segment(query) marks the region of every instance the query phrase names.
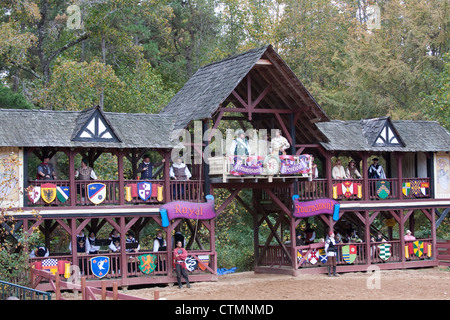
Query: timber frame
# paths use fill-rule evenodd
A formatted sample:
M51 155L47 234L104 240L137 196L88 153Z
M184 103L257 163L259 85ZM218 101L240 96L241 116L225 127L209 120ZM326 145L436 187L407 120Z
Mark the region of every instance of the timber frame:
M41 202L32 203L23 196L9 212L19 221L18 225L28 232L38 229L43 233L45 246L50 246L53 232L57 227L65 231L74 244L80 230L99 232L103 227L117 229L121 235L121 247L126 248L125 236L131 229L139 242L141 230L151 223L163 231L168 249L172 247L171 237L174 231L183 224L189 232L186 236L188 253L202 265L190 275L191 281L216 281L218 268L215 241L215 220L176 219L163 228L159 209L163 204L178 200L203 202L208 194L214 195L217 189L227 189L230 195L220 203L216 202L216 217L222 214L232 201L237 201L253 218L255 272L281 273L295 275L303 273L325 273L327 268L322 262L313 263L307 256L323 248L322 242L304 245L293 242L307 220L318 222L316 233L326 235L329 230L344 233L345 223L357 229L361 242L355 242L358 254L354 263L348 264L339 255L338 272L366 271L372 264L384 269L436 266L436 229L446 216L450 207L450 195L442 193L436 173L439 159L445 159L450 151L450 133L435 122L419 121L393 121L387 117L349 121L330 120L324 111L270 44L208 65L199 69L158 115L107 113L96 107L79 112L0 110L0 147L3 152L17 152L23 160L22 188L40 186L44 181L34 180L27 170L30 156L41 158L59 153L67 157L69 166L67 179L55 180L57 184L71 187L67 203L56 200L51 206ZM224 129L263 130L280 129L290 144L289 155L314 155L316 164L320 164L320 177L312 179L298 174L287 176L274 175L274 179L254 175L226 180L221 178L228 173L211 174L209 161L188 165L194 175L190 181L173 181L169 175L172 150L178 151L177 134L181 131L195 133L197 121L201 123L201 143L192 137L191 152L184 157L191 160L200 152L202 157L216 133ZM72 254L52 252L52 257L69 261L80 268L92 286L99 286L106 281L109 286L119 281L119 286L175 282L171 250L156 253L146 248L138 252L103 253L113 260L111 272L103 279L95 278L89 270L89 256L72 250ZM104 203L83 207L77 190L88 184L75 179L73 170L78 154L87 159L93 168L102 153L111 153L117 158L117 179L97 181L106 184L109 192ZM162 194L144 201L136 196L127 201L127 187L138 183L137 166L143 154L151 151L166 161L156 173L152 183L162 188ZM329 214L318 214L314 219L296 218L293 214L293 195L299 195L300 202L334 198L340 205L339 218L336 222ZM426 245L426 252L420 257L410 253L410 243L404 240L405 228L415 232L415 215L423 215L429 223L429 236L420 240ZM331 173L336 157L352 158L357 162L363 179L334 180ZM392 257L386 261L378 256L377 245L382 243L371 242L371 237L380 232L374 221L390 222L385 239L392 247ZM100 134L93 134L93 139L79 139L93 118L102 120L111 139L103 142ZM159 267L150 275L140 274L136 257L149 252L157 256ZM388 179L368 179L367 174L370 159L374 156L382 158L388 174ZM335 193L333 188L345 182L359 186L361 193L348 196ZM389 183L389 196L381 199L376 190L380 182ZM243 189L252 189L252 200L248 203L239 195ZM225 157L228 146L217 149L211 157ZM404 192L404 185L420 183L414 193ZM203 227L209 235L201 240L197 231ZM24 128L10 127L19 116ZM389 128L391 133L382 136L383 128ZM268 228L268 236L262 236L262 228ZM185 193L181 196L175 191L182 187ZM48 285L41 283L40 287L49 289ZM39 217L32 214L37 208ZM43 259L34 257L31 262Z

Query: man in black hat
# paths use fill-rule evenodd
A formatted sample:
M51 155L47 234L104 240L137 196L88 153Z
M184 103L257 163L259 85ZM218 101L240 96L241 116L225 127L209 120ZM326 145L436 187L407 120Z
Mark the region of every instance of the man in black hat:
M49 156L45 156L42 163L39 164L37 168L37 178L40 180L56 180L56 174L52 164L50 162L50 158Z
M370 166L368 170L368 175L369 179L386 179L386 176L383 167L379 164L378 163L379 158L374 158L372 159L373 163Z
M138 172L142 173L141 174L140 180L151 180L153 176L153 166L158 167L162 165L165 161L165 158L160 161L155 163L151 163L150 158L150 157L147 153L143 158L143 162L140 163L138 167Z

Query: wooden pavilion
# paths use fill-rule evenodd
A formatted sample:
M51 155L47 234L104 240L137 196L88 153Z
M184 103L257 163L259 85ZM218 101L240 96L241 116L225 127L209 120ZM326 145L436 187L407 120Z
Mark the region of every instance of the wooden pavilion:
M186 224L191 232L186 238L188 251L197 265L191 276L193 281L217 281L217 254L215 248L215 218L204 219L181 215L166 225L160 212L161 206L179 200L200 204L217 189L228 189L230 196L222 202L214 204L216 218L233 201L237 201L253 216L255 272L286 273L296 275L300 273L323 273L326 269L320 258L324 244L318 241L306 245L293 241L308 218L320 222L315 231L326 233L332 229L345 236L347 225L357 232L358 237L339 244L340 249L350 245L354 251L352 263L339 254L338 272L364 271L373 265L387 269L436 266L436 229L450 209L450 133L436 122L422 121L394 121L387 117L349 121L330 120L302 83L270 45L207 65L199 69L158 115L107 113L97 107L78 112L0 110L0 147L3 155L13 152L18 154L23 164L18 170L20 178L17 188L40 187L49 181L36 180L29 168L30 156L41 158L59 153L68 159L69 168L75 168L76 156L86 158L94 169L100 156L105 153L113 154L117 165L117 178L95 181L106 185L106 199L97 205L82 206L81 198L77 191L93 182L76 180L72 169L67 170L67 178L51 182L61 187L69 187L67 200L57 198L49 204L40 199L34 203L18 193L11 197L11 211L26 232L38 227L45 235L47 247L56 227L62 227L76 244L76 235L83 230L98 232L106 223L121 233L120 246L126 248L125 234L132 229L138 240L140 231L149 223L156 223L164 232L168 249L172 246L171 235L180 224ZM140 273L138 256L147 251L133 252L105 253L115 264L106 278L97 279L87 266L90 257L72 250L71 254L52 255L79 267L95 286L101 281L120 281L120 286L139 284L175 282L171 250L148 253L156 257L159 266L150 274ZM145 201L132 191L137 184L137 166L143 154L151 151L165 161L161 169L155 172L152 182L153 192ZM226 121L231 121L246 132L255 151L242 159L242 168L255 170L236 173L236 163L227 150L234 137L232 130L224 134L219 129L230 128ZM171 155L182 152L194 176L188 181L171 180L169 174ZM332 179L334 159L354 159L363 178ZM271 155L266 149L275 129L280 129L290 145L287 156ZM404 237L406 228L415 233L415 218L422 214L429 223L429 237L407 242ZM376 155L386 170L387 178L369 179L367 174L370 161ZM313 215L304 216L295 214L299 204L292 197L309 206ZM317 204L317 200L330 201L336 210L331 214ZM381 242L370 239L380 232L380 222L389 227ZM239 194L243 189L252 189L252 202L246 202ZM198 237L198 228L205 228L210 236L206 242ZM263 224L270 228L270 235L264 238L259 234ZM380 246L390 249L390 254L380 257ZM313 164L319 167L319 177L313 175ZM182 196L175 191L182 185L185 191ZM37 207L40 217L36 218L32 213ZM261 134L265 129L271 136Z

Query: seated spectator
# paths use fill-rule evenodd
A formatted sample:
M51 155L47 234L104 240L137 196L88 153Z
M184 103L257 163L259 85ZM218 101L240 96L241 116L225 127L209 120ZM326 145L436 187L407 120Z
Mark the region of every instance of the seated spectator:
M340 159L336 159L335 165L332 170L332 178L335 179L345 179L346 177L345 169L344 168Z
M404 240L407 241L413 241L417 239L412 235L412 234L410 230L407 230L406 233L405 237L404 235Z
M349 179L361 179L362 177L358 170L357 170L355 161L353 160L352 159L349 163L347 168L346 169L346 177Z

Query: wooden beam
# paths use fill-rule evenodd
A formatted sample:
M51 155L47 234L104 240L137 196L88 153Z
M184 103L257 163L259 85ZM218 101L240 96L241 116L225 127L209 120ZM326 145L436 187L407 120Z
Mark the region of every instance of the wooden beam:
M272 64L270 60L266 59L259 59L256 63L256 65L263 66L271 66Z
M229 197L224 201L216 211L216 217L222 213L222 212L226 207L235 197L241 190L241 188L237 188L232 192L231 193Z

